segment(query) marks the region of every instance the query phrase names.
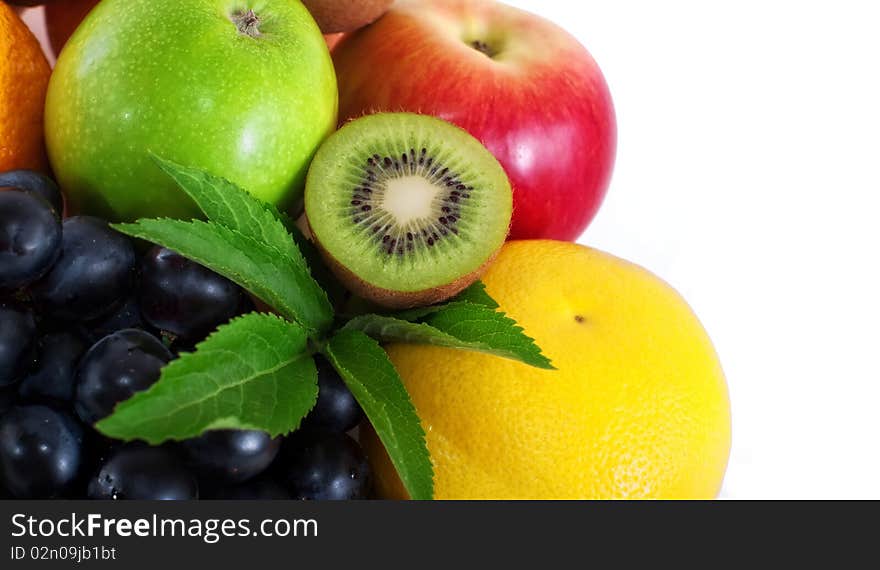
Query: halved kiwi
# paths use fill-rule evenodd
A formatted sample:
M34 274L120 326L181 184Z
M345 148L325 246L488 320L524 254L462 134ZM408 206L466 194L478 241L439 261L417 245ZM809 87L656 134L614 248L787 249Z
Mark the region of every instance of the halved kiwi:
M404 308L436 303L450 298L475 281L502 246L508 233L512 211L512 192L506 174L493 155L466 131L434 117L405 113L372 114L346 124L323 144L310 167L305 192L305 210L311 231L334 273L355 294L389 308Z

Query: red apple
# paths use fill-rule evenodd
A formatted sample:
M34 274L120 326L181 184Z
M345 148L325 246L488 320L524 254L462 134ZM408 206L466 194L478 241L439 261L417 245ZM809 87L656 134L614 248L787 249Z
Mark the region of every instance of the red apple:
M585 48L562 28L537 16L490 0L400 0L379 21L347 36L333 49L340 91L340 117L344 120L370 112L399 110L432 114L457 124L482 141L504 166L514 187L514 214L511 239L546 238L576 240L594 217L604 197L612 172L616 149L616 122L610 93L599 67Z

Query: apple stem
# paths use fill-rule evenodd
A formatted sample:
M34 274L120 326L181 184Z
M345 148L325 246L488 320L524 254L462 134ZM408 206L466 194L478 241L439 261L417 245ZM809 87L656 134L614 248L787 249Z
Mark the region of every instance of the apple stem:
M239 32L254 38L260 36L259 24L262 23L260 19L251 8L247 12L234 14L231 19L238 29Z
M496 54L495 52L487 43L480 40L476 40L471 42L471 47L476 50L482 53L491 59L493 59Z

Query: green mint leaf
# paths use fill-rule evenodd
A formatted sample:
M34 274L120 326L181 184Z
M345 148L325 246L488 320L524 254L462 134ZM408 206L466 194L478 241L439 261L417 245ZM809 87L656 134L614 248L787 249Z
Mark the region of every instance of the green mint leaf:
M341 305L349 295L347 291L325 263L318 249L292 222L288 227L288 230L295 241L311 270L312 276L326 293L331 303L335 306Z
M159 168L169 175L206 215L208 219L263 242L291 256L292 259L301 261L302 257L296 249L286 227L280 219L280 213L273 207L259 200L228 180L211 175L197 168L186 167L164 159L154 154L153 158Z
M371 314L352 318L342 330L358 330L381 342L397 342L417 344L425 344L486 353L519 361L538 368L553 369L552 365L532 339L524 334L523 329L504 314L484 306L460 302L455 302L439 308L425 317L421 322L412 322L389 316Z
M481 281L476 282L447 302L447 303L412 309L398 312L393 315L398 318L409 321L417 321L429 315L437 312L453 304L457 303L478 305L494 310L499 308L498 303L487 293L485 284Z
M416 344L427 344L451 348L476 350L485 348L477 343L467 343L424 323L417 323L406 321L389 316L373 314L368 314L352 318L340 330L353 331L360 331L380 342L388 343L392 342Z
M270 204L257 199L241 188L228 180L211 175L199 169L186 167L153 155L154 160L162 170L172 178L185 193L189 195L210 220L263 242L281 251L297 264L309 269L313 277L331 298L338 299L343 293L344 289L329 271L314 244L304 237L293 219Z
M452 303L443 309L426 317L423 322L465 342L481 343L491 348L487 352L514 359L538 368L555 369L532 338L526 335L522 327L504 313L484 306L461 303Z
M127 440L140 439L154 445L164 441L190 438L212 429L253 429L266 431L274 437L294 430L315 404L317 396L317 374L314 361L307 351L307 333L302 327L273 315L251 313L222 326L190 354L184 354L164 367L159 380L148 389L119 404L112 415L96 423L96 429L110 437Z
M487 293L485 284L479 280L464 290L451 300L451 302L464 302L483 306L494 310L499 308L498 303Z
M310 275L307 269L268 244L221 225L196 220L188 222L166 219L145 219L131 224L117 224L113 226L117 231L164 246L228 278L247 290L289 319L300 324L312 334L328 330L333 321L333 310L325 293Z
M429 500L433 498L433 469L425 440L425 434L418 417L400 377L385 352L376 341L359 331L349 330L340 332L329 341L325 348L325 354L338 372L362 407L387 451L410 497L415 500Z

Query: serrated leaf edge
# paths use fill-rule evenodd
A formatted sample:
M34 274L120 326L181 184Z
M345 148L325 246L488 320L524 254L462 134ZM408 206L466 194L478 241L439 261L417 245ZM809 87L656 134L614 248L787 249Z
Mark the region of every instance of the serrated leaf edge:
M250 236L221 224L199 220L184 221L172 218L158 218L142 219L132 223L122 223L110 224L113 229L129 236L156 243L153 239L145 236L138 228L146 229L141 222L150 222L182 224L198 224L217 227L242 238L247 241L252 242L255 246L267 249L268 251L293 262L289 257L272 245L257 240ZM319 300L332 315L333 309L326 292L313 278L306 263L305 267L298 267L308 272L308 277L314 284L314 289L320 293ZM271 306L271 302L253 291L251 285L246 285L244 277L237 272L230 272L230 279ZM320 332L315 328L302 322L300 317L293 314L288 310L283 310L273 306L272 308L284 313L291 313L286 315L291 321L296 323L313 333ZM196 259L196 263L206 263ZM164 244L158 244L164 247L169 247Z
M116 405L111 415L99 421L94 425L95 429L107 436L128 441L142 440L152 445L156 445L168 440L179 441L173 438L158 439L137 437L127 438L121 438L105 431L106 423L119 411L136 404L138 400L148 396L157 384L163 380L166 372L173 366L178 367L198 357L198 351L200 347L222 332L225 327L255 316L266 317L283 324L294 324L282 317L269 313L253 312L234 318L214 331L202 341L196 344L194 352L181 352L178 358L171 361L163 367L159 378L150 388L136 393L128 399ZM259 377L276 372L304 358L312 358L312 355L305 351L308 345L307 340L303 342L303 352L297 357L235 383L228 385L197 401L188 403L184 406L172 409L162 415L170 415L197 404L202 403L228 389L233 389ZM245 422L238 422L238 429L254 429L268 432L273 438L284 434L266 430ZM308 411L296 422L296 426L286 433L297 430ZM217 421L229 418L219 418L203 431L217 428ZM308 410L313 409L317 399L317 389L316 396ZM159 415L145 420L161 419Z

